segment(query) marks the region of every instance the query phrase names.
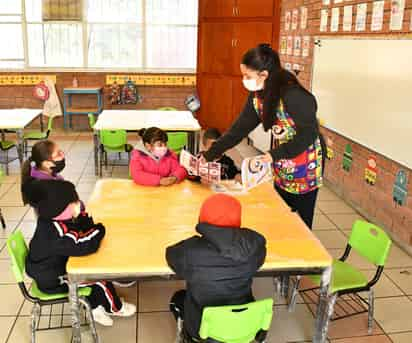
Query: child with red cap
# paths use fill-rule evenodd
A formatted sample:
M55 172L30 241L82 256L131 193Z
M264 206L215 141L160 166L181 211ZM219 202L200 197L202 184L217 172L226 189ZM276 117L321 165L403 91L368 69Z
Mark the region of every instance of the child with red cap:
M201 236L194 236L167 248L166 257L169 265L180 278L186 280L187 290L178 291L171 299L170 308L176 319L183 319L184 334L192 338L198 339L203 307L245 304L254 300L252 293L252 279L265 260L266 252L266 241L264 237L255 231L241 227L241 204L236 198L223 194L217 194L206 199L201 208L199 219L196 230Z
M35 180L25 185L25 190L36 203L39 215L35 232L29 246L29 252L26 259L26 273L35 280L39 289L45 293L52 294L69 292L66 284L61 282L61 277L66 274L66 264L70 256L83 256L91 254L97 251L105 234L105 227L100 223L94 223L92 218L87 216L79 219L81 204L74 185L68 181L58 180ZM111 282L101 281L79 285L81 287L89 287L93 290L87 298L92 308L93 317L97 323L106 326L110 326L114 323L110 316L121 316L125 317L133 315L136 311L135 305L122 301L118 296Z

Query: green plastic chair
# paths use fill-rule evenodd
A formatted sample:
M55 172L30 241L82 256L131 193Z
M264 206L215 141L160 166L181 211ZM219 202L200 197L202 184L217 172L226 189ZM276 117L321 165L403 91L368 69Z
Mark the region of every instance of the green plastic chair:
M17 145L15 141L1 140L0 143L0 150L4 152L5 156L5 158L0 159L0 163L5 165L6 173L6 175L9 175L9 164L15 160L19 158L15 157L10 159L9 152L11 149L15 148L16 150L16 156L18 155L17 149Z
M346 313L342 315L338 315L330 320L342 319L360 313L368 312L368 331L372 332L374 305L374 296L373 287L379 280L384 268L385 263L389 254L392 242L388 235L382 229L375 225L365 221L358 220L354 223L349 240L344 253L340 259L333 261L331 281L329 291L331 295L329 302L330 309L329 313L333 313L333 308L335 304L337 297L348 294L355 294L360 302L366 304L368 309L362 310L355 313ZM358 269L346 262L353 248L358 254L377 267L374 277L370 280ZM316 289L320 286L320 275L308 275L309 279L318 287L302 290L300 292L307 292ZM294 287L291 304L294 305L299 285L299 277ZM368 301L365 300L356 293L365 291L369 292Z
M254 341L264 343L271 324L273 313L273 299L265 299L242 305L210 307L206 307L203 311L199 334L202 342L208 342L208 340L213 340L213 342L230 343L249 343Z
M173 151L178 155L179 155L182 150L187 146L188 142L188 134L185 132L169 132L167 133L168 137L168 148ZM162 111L177 111L177 109L173 107L162 107L157 109L157 110Z
M6 224L5 221L1 208L0 209L0 220L2 227L5 231L6 228ZM0 185L2 184L4 177L4 172L3 168L0 168Z
M27 143L31 141L36 141L48 139L52 131L53 121L54 117L50 116L49 117L48 121L47 130L45 131L31 131L26 133L25 132L23 136L24 146L24 151L26 157L30 147Z
M127 134L126 130L99 130L100 150L100 176L102 175L102 171L103 163L107 168L108 164L108 153L119 153L119 161L121 158L121 153L127 152L128 156L128 164L130 164L130 155L133 148L130 144L127 143ZM90 128L91 126L92 130L96 122L93 114L89 113L88 115ZM110 165L116 165L115 163Z
M41 291L37 286L35 281L33 281L29 292L24 282L25 261L28 253L27 246L20 230L17 230L11 234L7 240L7 247L11 260L11 265L14 276L25 299L34 304L31 314L31 342L35 343L35 335L36 331L40 331L65 328L69 328L72 326L51 326L51 319L52 310L50 310L49 326L45 328L40 328L39 325L41 313L41 308L44 306L52 306L58 304L64 304L69 302L68 293L54 294L47 294ZM94 341L94 342L98 342L98 338L93 317L90 306L85 297L91 294L91 288L87 287L79 288L79 301L85 309L86 315ZM63 323L63 318L61 318L61 323Z

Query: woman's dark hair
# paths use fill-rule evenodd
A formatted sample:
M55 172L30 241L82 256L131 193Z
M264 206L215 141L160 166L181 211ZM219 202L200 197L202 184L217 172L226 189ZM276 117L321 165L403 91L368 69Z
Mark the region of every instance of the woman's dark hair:
M273 125L274 119L274 115L279 105L285 86L291 85L295 84L305 89L298 81L295 75L294 75L282 67L278 53L271 48L269 44L259 44L258 46L247 51L243 57L241 63L250 69L260 72L267 71L269 75L265 82L264 89L257 94L263 101L263 116L262 120L264 128L267 132Z
M204 144L207 140L211 139L214 140L218 140L221 136L221 134L219 130L215 128L210 128L206 130L203 135L203 140Z
M143 143L152 144L153 144L158 141L160 141L164 143L167 143L168 139L167 133L160 129L156 127L152 127L147 129L142 129L138 132L143 141Z
M31 180L31 167L33 163L37 169L41 167L42 162L50 160L52 154L55 147L55 143L49 140L44 140L40 141L33 145L30 158L23 163L21 174L21 181L22 187L29 181ZM23 203L27 205L27 198L24 194L22 191Z

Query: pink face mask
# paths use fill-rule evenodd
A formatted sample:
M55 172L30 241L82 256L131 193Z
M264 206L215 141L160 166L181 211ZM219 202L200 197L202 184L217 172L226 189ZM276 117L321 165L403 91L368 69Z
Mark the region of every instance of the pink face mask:
M153 155L160 159L165 156L166 152L167 154L168 148L165 146L161 146L163 147L154 147L153 151Z

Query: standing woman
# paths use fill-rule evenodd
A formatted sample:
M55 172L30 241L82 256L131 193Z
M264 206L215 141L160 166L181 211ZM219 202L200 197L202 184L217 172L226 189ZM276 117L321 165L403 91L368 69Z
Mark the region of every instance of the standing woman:
M315 97L301 85L294 75L281 67L279 56L268 44L261 44L246 53L243 57L240 68L243 75L243 84L250 93L244 109L227 133L214 143L210 149L202 154L207 161L212 161L218 158L227 150L241 142L253 130L262 122L265 131L271 130L278 144L274 149L266 153L263 157L265 161L273 163L275 176L274 181L275 189L293 211L297 211L308 227L312 228L315 205L319 187L322 185L322 179L324 160L324 145L316 115L317 105Z

